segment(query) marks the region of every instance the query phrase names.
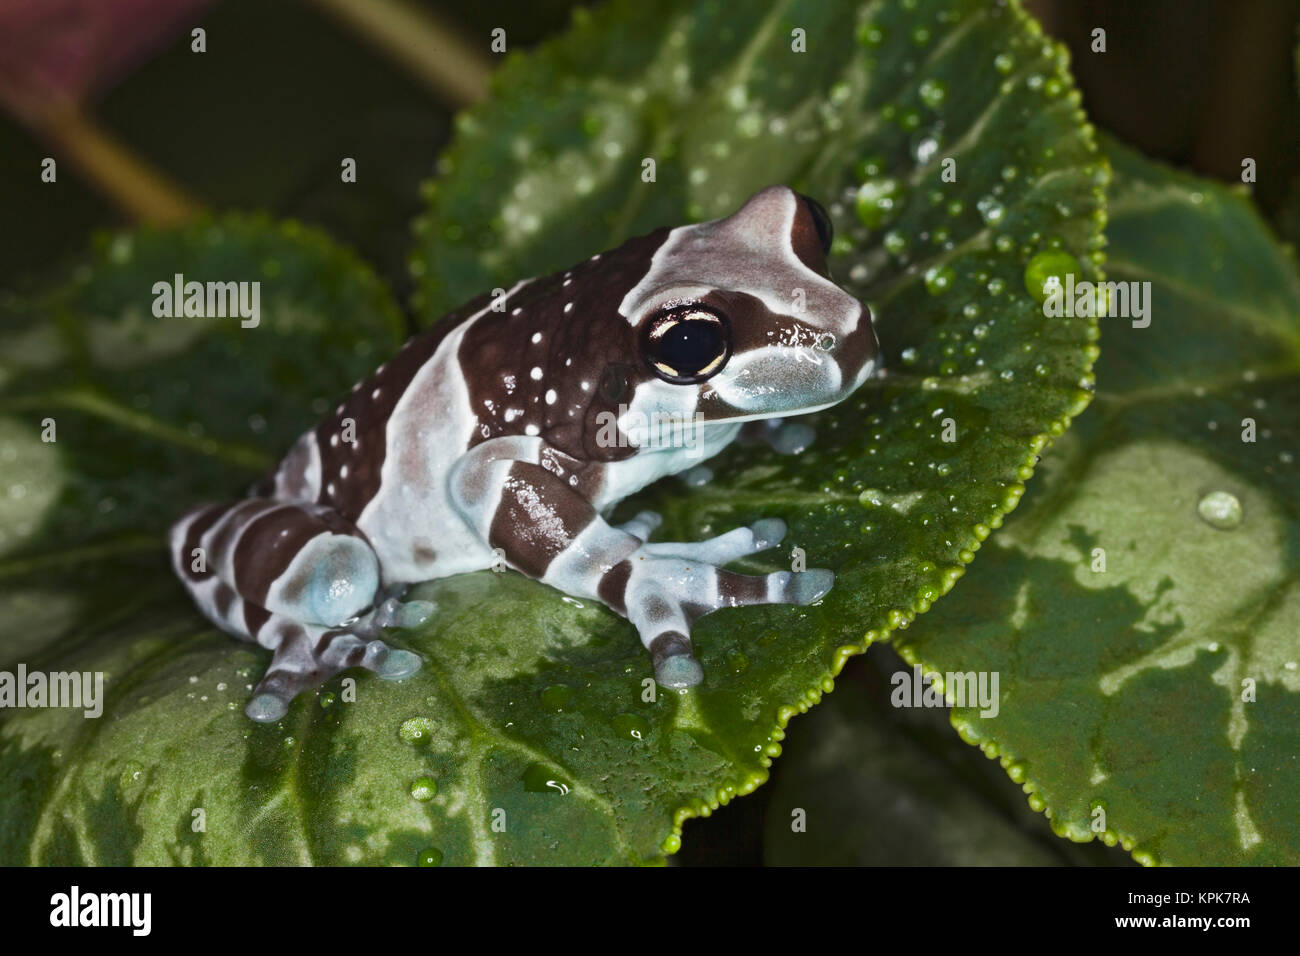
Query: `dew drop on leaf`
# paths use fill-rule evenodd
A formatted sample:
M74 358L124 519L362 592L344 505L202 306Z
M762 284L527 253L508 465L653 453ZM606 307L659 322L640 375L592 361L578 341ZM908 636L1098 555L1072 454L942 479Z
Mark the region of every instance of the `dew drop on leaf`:
M1204 521L1213 527L1223 530L1231 530L1240 525L1242 518L1242 507L1236 496L1228 492L1214 491L1203 496L1197 506L1197 512Z
M522 779L526 791L537 793L549 793L565 795L569 792L570 786L553 768L541 763L533 763L523 772Z
M432 799L437 793L437 786L436 781L431 777L423 776L414 780L411 785L410 790L411 796L415 799L422 802L426 802Z
M1066 285L1066 276L1070 274L1078 275L1080 270L1078 261L1068 253L1058 250L1049 249L1038 253L1031 258L1024 271L1024 284L1027 291L1039 301L1044 301L1051 293L1050 283L1054 280L1062 290Z
M424 746L428 744L434 727L433 721L425 717L410 718L402 724L399 730L399 734L403 741L414 746Z
M541 701L545 709L552 712L563 712L573 700L573 689L567 685L557 684L545 688L540 694Z
M646 719L636 714L624 713L616 716L611 720L611 725L616 733L620 738L641 741L645 740L650 730L650 724Z

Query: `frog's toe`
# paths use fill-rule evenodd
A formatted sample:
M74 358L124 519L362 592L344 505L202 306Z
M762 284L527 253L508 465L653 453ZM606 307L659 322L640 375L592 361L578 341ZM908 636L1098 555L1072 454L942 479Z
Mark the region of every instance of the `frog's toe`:
M420 600L405 602L393 597L384 601L376 608L371 622L374 628L401 627L414 627L429 619L437 609L433 602Z
M795 455L807 449L812 443L815 438L815 432L812 426L805 423L787 422L780 427L771 431L767 439L770 446L780 454Z
M679 634L669 633L656 638L651 647L651 655L655 670L655 679L660 686L672 689L683 689L699 685L703 680L703 669L693 655L690 640Z
M770 548L779 543L786 533L786 523L778 518L762 519L747 527L740 527L706 540L694 542L661 542L644 545L643 550L647 555L676 558L716 566L720 566Z
M834 573L826 569L810 569L802 572L792 572L786 587L786 601L799 605L808 605L818 600L831 590L834 583Z
M629 521L619 526L620 530L632 535L643 541L647 540L650 536L663 522L662 514L652 511L642 511Z
M422 663L420 658L412 652L400 649L390 649L387 655L375 670L380 677L387 680L402 680L418 671Z
M287 713L288 703L274 693L264 692L253 697L245 708L246 715L251 719L260 723L268 723L280 720Z
M399 680L409 676L417 671L421 665L421 659L415 654L409 651L391 648L380 640L373 640L367 643L361 665L387 680Z
M749 527L753 537L753 546L755 551L761 551L776 546L784 537L787 530L786 522L778 518L766 518L758 521Z

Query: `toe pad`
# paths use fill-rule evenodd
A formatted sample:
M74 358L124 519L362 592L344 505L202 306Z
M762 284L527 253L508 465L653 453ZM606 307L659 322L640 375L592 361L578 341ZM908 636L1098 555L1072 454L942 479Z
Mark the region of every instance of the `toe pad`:
M263 693L254 697L247 705L245 711L247 716L253 720L262 723L274 722L282 718L287 711L287 704L278 696L268 693Z

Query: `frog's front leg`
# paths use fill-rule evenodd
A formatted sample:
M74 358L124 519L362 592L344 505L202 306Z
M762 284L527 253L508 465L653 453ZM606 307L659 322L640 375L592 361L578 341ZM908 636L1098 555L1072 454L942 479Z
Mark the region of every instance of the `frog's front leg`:
M599 600L631 621L651 655L658 683L674 689L699 684L703 673L694 656L689 634L696 619L722 607L762 604L808 604L824 595L834 581L830 571L780 572L749 577L717 566L775 545L784 533L784 523L771 518L702 542L645 542L657 525L657 516L646 512L619 528L607 524L580 489L593 483L590 464L581 476L566 471L555 454L536 438L501 438L479 445L458 463L451 477L451 496L464 517L492 547L501 549L509 565L570 595Z

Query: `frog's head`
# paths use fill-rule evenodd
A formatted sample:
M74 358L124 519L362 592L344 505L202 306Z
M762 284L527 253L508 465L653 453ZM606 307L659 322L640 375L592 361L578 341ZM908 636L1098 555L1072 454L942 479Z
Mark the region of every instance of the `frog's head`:
M650 373L636 387L633 408L644 415L677 414L715 422L779 417L815 411L843 400L877 368L877 341L867 308L829 279L826 262L833 232L828 214L817 202L784 186L773 186L755 194L731 217L673 229L655 252L648 271L623 298L618 311L633 327L642 364Z

